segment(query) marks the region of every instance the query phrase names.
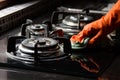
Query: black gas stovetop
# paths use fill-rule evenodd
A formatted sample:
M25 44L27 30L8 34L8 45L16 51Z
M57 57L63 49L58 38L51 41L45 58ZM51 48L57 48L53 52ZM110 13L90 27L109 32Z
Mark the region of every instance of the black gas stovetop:
M13 59L8 56L9 53L7 51L8 35L5 36L7 37L2 37L0 41L0 51L1 49L0 58L0 66L15 68L21 69L25 69L29 70L38 71L57 73L69 75L78 76L88 77L95 78L101 75L112 63L112 62L115 58L117 54L117 50L119 50L118 48L118 44L114 43L114 45L112 45L105 47L99 47L91 48L87 48L80 50L71 50L64 54L67 54L67 57L63 59L59 60L51 61L39 62L39 64L37 64L33 62L33 64L30 64L23 61L18 61L20 60ZM18 31L19 33L18 29L16 29L11 32L10 31L10 36L13 36L15 34L19 34ZM84 66L84 65L88 65L89 67L89 69L85 67ZM67 38L68 40L68 37ZM89 71L90 70L92 71Z
M61 60L49 61L45 61L41 62L38 64L28 64L27 62L21 61L15 59L11 59L7 54L10 54L6 52L6 48L5 51L3 50L1 50L5 52L1 53L0 56L1 54L0 62L0 66L11 68L26 69L26 70L39 71L45 72L56 73L68 75L79 76L86 77L95 78L99 76L111 65L114 60L116 56L117 52L118 49L114 47L111 47L107 48L99 48L85 49L78 51L71 51L70 55L66 58ZM84 67L83 67L79 61L79 60L84 64L88 65L91 71L89 71ZM7 39L4 39L3 43L4 42L5 42L5 44ZM93 71L96 70L97 70L97 72ZM6 47L6 46L4 47L5 49Z

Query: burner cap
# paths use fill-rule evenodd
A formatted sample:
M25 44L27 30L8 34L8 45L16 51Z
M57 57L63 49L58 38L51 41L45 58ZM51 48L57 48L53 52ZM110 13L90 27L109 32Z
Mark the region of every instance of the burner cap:
M39 24L33 24L31 25L30 25L27 27L33 30L36 31L44 30L45 29L43 25Z
M59 53L60 49L60 47L57 43L57 41L51 38L47 38L43 37L45 38L39 38L38 40L36 39L26 39L19 45L18 49L18 53L20 53L22 55L29 55L27 56L32 55L34 55L36 50L38 54L40 57L45 57L56 54L57 53Z
M26 34L27 32L28 36L29 37L35 37L33 38L37 37L36 38L39 36L40 37L41 36L45 36L46 34L46 28L44 27L47 27L43 24L34 24L27 26Z
M22 42L22 46L26 47L24 48L35 49L35 44L39 45L37 47L37 48L42 50L43 48L43 50L46 49L53 48L57 46L58 46L58 42L55 40L51 38L43 37L42 38L34 39L26 39Z

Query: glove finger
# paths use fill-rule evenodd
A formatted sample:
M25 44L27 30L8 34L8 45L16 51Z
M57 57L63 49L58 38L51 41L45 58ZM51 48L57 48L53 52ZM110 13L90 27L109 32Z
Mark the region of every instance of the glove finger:
M95 36L90 39L89 44L90 45L96 44L97 42L101 40L103 36L102 35L102 31L99 31Z

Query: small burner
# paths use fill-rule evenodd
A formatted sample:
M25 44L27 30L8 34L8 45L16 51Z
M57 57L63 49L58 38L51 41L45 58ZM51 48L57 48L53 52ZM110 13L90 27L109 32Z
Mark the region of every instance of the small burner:
M27 26L27 34L28 32L30 37L35 37L40 36L38 37L42 36L45 36L46 32L45 27L47 26L40 24L34 24Z
M21 33L22 35L28 37L26 38L31 38L31 37L35 38L39 37L43 37L47 36L47 25L43 24L36 24L32 23L30 24L24 23L26 24L22 24L22 26L21 31L22 29Z

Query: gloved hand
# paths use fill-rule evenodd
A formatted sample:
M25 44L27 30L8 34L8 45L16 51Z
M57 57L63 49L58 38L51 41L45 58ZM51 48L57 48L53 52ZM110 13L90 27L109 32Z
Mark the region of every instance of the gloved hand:
M89 45L92 45L96 43L106 37L106 35L114 30L118 27L120 27L120 0L118 0L116 3L108 13L99 19L93 22L88 24L85 26L84 26L83 30L76 35L73 35L70 40L72 41L70 42L81 42L82 39L88 37L90 38L89 43Z

